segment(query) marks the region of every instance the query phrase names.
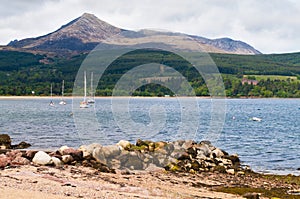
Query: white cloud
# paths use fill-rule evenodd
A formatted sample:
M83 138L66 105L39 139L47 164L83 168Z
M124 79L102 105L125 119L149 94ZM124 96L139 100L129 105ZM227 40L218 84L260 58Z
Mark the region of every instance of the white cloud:
M34 0L30 1L18 0L6 2L5 3L0 1L1 5L0 10L0 44L7 44L10 40L39 36L51 32L75 18L86 12L92 13L101 19L118 27L126 29L140 29L145 28L164 29L202 36L210 38L227 37L244 41L248 43L264 53L272 53L300 51L299 45L300 41L298 34L300 30L300 2L293 0L288 1L282 0L245 0L241 1L235 0L192 0L182 1L166 0L162 1L156 0L129 0L125 1L109 0Z

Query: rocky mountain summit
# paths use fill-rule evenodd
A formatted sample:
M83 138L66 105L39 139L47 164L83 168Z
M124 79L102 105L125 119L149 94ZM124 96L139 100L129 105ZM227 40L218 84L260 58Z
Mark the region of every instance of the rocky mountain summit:
M35 38L31 38L25 39L18 41L16 40L9 43L8 45L13 47L31 49L47 50L51 51L56 50L68 50L73 51L75 50L80 51L91 50L100 42L104 39L113 35L120 33L122 30L107 23L99 19L95 16L91 14L85 13L78 18L77 18L53 32L46 35Z
M15 40L9 43L8 47L31 50L40 50L50 52L87 52L93 49L98 44L102 43L108 38L112 37L121 33L128 32L121 37L125 37L126 42L132 43L138 39L139 42L149 42L149 34L143 34L146 30L136 32L119 28L102 21L92 14L84 13L83 15L77 18L53 32L43 36L32 38L23 39L19 41ZM203 37L184 34L180 34L192 38L200 45L200 47L207 52L218 53L243 54L260 54L260 52L251 46L241 41L236 41L228 38L212 39L208 39ZM151 31L157 34L161 34L164 38L165 35L175 35L178 33ZM162 39L161 44L165 41Z

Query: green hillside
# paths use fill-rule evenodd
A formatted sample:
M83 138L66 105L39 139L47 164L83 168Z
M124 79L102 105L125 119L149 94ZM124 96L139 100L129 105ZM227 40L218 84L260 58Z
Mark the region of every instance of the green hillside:
M288 54L256 55L211 54L212 58L215 62L222 74L227 95L231 97L239 97L243 96L250 97L300 97L300 87L299 83L300 73L300 53L292 53ZM32 95L31 91L35 91L35 95L49 95L50 85L52 82L54 86L53 92L59 96L62 80L65 80L65 93L71 94L75 77L80 66L86 55L84 54L66 58L56 57L48 57L44 55L37 55L29 53L12 51L0 51L0 95ZM97 90L97 95L111 95L112 90L116 82L123 74L134 66L147 62L151 56L156 56L157 52L153 51L145 55L145 52L138 52L124 56L123 59L117 60L109 67L100 81ZM187 63L177 59L175 55L166 53L161 63L168 65L173 65L175 69L185 76L194 88L197 95L202 96L210 95L203 80L197 73L193 67ZM136 90L133 95L155 96L172 95L171 91L156 84L149 84ZM245 74L250 79L256 79L259 83L256 85L242 84L242 79ZM169 81L174 84L178 84L178 80L171 78L171 72ZM162 79L159 81L167 81Z

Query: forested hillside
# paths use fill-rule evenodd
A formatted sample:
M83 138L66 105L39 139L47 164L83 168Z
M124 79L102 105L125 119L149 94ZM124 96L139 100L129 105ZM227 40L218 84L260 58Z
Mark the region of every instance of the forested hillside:
M222 74L227 96L232 97L240 97L244 96L249 97L300 97L300 53L291 53L289 54L267 55L242 55L220 54L211 54L212 58L215 62ZM32 91L35 91L35 95L42 96L49 95L51 82L54 86L53 91L54 95L59 95L62 81L65 80L65 93L71 95L75 77L80 66L86 55L82 54L67 58L55 57L51 57L43 55L12 51L0 51L0 95L32 95ZM105 73L99 83L96 94L102 96L111 95L112 90L116 82L125 72L129 70L131 65L142 64L137 62L133 57L129 55L123 59L114 62ZM202 78L196 73L194 68L187 63L174 61L171 54L169 57L162 61L162 64L172 64L174 68L186 77L193 87L198 96L205 96L210 95ZM134 92L133 95L156 96L172 95L173 93L168 89L153 83L146 86L141 87ZM248 83L242 83L243 78L257 81L257 85L253 85ZM176 79L160 80L162 81L172 81L176 84ZM141 57L146 60L148 56Z

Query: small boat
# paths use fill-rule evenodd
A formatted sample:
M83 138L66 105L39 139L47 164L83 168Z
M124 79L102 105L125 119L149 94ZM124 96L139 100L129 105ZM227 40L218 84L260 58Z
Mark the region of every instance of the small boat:
M88 106L89 108L88 103L86 99L86 71L84 71L84 97L83 101L80 102L80 108L88 108Z
M93 90L93 71L91 74L91 78L90 93L90 98L87 100L88 104L94 104L95 102L95 98Z
M62 82L62 94L61 101L58 103L61 105L66 105L66 101L64 99L64 79Z
M249 119L253 121L258 121L258 122L262 121L262 119L257 117L253 117Z
M49 106L55 106L55 105L52 99L52 94L53 96L52 91L52 83L50 89L51 96L51 100L49 104Z

